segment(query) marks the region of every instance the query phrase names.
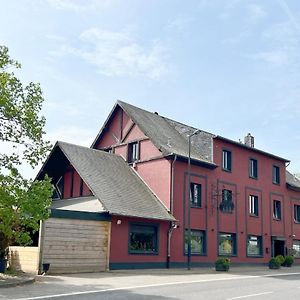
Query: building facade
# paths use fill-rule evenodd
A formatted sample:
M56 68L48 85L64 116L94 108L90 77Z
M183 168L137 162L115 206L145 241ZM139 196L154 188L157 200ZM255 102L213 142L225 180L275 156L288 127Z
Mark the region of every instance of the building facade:
M191 267L211 264L220 256L230 257L233 263L266 264L271 257L278 255L295 254L296 262L300 262L300 181L285 170L289 161L281 157L254 148L254 138L248 133L243 144L180 123L122 102L118 101L89 149L63 143L57 143L39 174L38 179L47 174L52 177L56 190L51 219L57 217L69 219L76 218L76 211L85 214L85 219L102 215L102 221L108 222L106 234L105 267L109 269L183 267L187 265L189 251L188 242L190 233ZM190 155L190 169L188 169L188 142L189 138L191 142ZM48 245L47 252L52 252Z

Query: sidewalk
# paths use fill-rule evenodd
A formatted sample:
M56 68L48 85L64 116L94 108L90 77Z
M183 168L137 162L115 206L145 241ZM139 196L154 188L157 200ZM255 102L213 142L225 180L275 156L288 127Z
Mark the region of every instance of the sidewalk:
M23 274L20 276L11 276L3 274L0 274L0 287L11 287L19 285L33 283L34 281L43 282L54 282L62 284L69 284L75 286L108 286L115 288L120 288L128 286L134 286L148 284L159 284L169 282L180 282L188 280L196 280L203 281L220 280L228 278L236 278L256 276L271 276L286 275L292 273L300 274L300 265L294 266L290 268L284 267L277 270L270 270L267 265L265 266L248 266L231 266L229 272L218 272L212 267L192 268L191 270L183 269L157 269L115 270L107 272L95 273L58 274L56 275L38 275L34 276L27 274Z
M72 286L72 289L92 286L94 290L101 289L121 289L125 288L149 285L156 286L168 284L178 284L190 282L205 282L223 280L232 280L262 276L283 276L292 273L300 274L300 266L296 266L291 268L287 268L283 267L277 270L271 270L266 266L232 266L228 272L218 272L213 268L192 268L191 270L183 269L154 269L132 270L116 270L107 272L97 273L66 274L54 275L37 276L36 281L51 283L62 285Z
M34 276L28 274L24 274L26 273L17 276L5 275L7 274L0 273L0 288L10 287L14 287L20 285L29 284L34 282L35 280Z

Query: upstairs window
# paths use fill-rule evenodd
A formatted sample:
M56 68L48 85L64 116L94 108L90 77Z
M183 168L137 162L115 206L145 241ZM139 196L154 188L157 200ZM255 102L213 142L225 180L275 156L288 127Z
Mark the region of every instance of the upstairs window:
M258 216L258 196L250 195L249 196L249 214L253 216Z
M112 154L114 153L113 148L107 148L103 150L106 152Z
M221 202L219 207L221 211L221 212L226 213L232 213L234 206L232 196L232 192L231 190L223 189L222 192L222 202Z
M138 160L139 158L139 146L138 142L133 142L135 143L130 143L128 146L128 163L132 163Z
M201 184L191 183L190 186L190 196L191 206L194 207L201 207L202 205L201 193L202 187L201 189Z
M232 157L231 152L227 150L223 150L222 153L222 169L226 171L231 171L232 169Z
M300 223L300 205L294 205L294 218L295 222Z
M258 175L257 168L257 160L255 159L250 159L249 162L249 177L252 178L257 179Z
M278 200L274 200L273 203L273 218L277 220L281 220L281 202Z
M280 168L277 166L273 166L273 174L272 172L273 179L273 183L276 184L280 184Z

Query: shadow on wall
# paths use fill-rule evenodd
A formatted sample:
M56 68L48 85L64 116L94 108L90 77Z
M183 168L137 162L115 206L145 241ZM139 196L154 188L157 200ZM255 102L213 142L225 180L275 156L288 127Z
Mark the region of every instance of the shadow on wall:
M38 247L25 247L13 246L9 248L9 267L16 270L20 270L27 273L36 274L38 273Z

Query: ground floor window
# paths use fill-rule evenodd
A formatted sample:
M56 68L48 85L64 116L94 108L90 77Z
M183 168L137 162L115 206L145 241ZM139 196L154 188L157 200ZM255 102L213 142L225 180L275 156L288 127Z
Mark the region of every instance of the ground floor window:
M194 255L202 255L206 254L206 246L205 231L197 230L191 230L191 254ZM188 254L188 230L186 230L185 233L185 254Z
M300 223L300 205L294 205L294 218L295 222Z
M300 240L294 240L293 243L294 256L298 258L300 258Z
M236 234L232 233L219 233L218 242L218 254L220 255L231 256L236 255Z
M262 237L260 236L255 236L249 235L247 241L247 256L262 256L263 253L262 252L263 247L262 246Z
M154 224L130 224L129 241L129 253L136 254L157 254L158 252L158 225Z

